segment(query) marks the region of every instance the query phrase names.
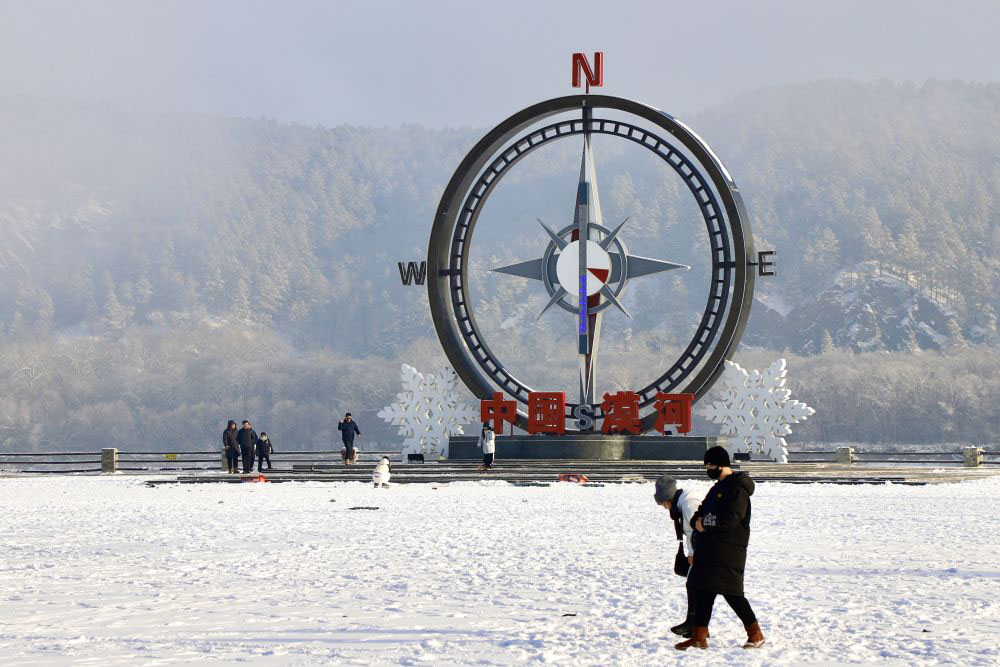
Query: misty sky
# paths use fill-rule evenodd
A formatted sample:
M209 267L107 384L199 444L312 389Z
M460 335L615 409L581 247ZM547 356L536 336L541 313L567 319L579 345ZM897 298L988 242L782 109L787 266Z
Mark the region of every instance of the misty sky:
M933 78L1000 81L1000 2L838 0L821 3L800 1L624 2L465 1L355 2L211 2L56 2L0 0L0 94L106 102L116 107L152 111L191 111L240 116L261 116L328 125L346 123L370 125L413 123L432 126L491 125L531 102L570 93L570 54L574 51L605 51L606 93L635 98L676 114L685 114L726 101L739 92L765 85L828 78L914 80Z

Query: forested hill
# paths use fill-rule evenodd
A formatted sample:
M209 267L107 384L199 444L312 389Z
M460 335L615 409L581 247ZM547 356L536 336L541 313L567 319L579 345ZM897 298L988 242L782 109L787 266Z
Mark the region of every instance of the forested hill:
M309 127L270 120L128 113L110 108L0 97L0 353L9 381L0 382L0 446L37 447L145 440L198 439L215 430L218 420L253 412L279 424L296 445L312 445L328 438L331 411L359 404L376 409L396 391L398 362L438 359L422 293L400 288L395 261L423 257L433 211L448 176L484 129ZM709 142L730 168L748 202L758 247L779 250L779 277L761 284L760 299L775 310L757 309L746 340L753 345L802 352L950 349L958 345L995 345L1000 292L1000 85L930 82L920 86L886 83L821 82L757 90L685 121ZM618 177L602 180L602 200L628 211L676 211L675 196L620 159ZM524 195L542 201L546 182L567 169L565 162L540 160L530 167L540 185ZM639 317L635 341L647 351L672 342ZM512 294L487 295L502 313ZM657 230L639 227L640 248Z

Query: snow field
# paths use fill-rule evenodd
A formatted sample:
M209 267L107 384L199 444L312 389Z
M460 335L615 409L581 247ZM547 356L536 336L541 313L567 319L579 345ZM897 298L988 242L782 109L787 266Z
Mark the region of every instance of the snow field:
M760 484L753 498L753 524L746 589L769 643L759 651L742 651L743 628L721 597L717 602L707 651L676 653L668 627L683 619L684 581L670 573L676 546L668 514L652 502L653 485L517 487L495 482L397 486L377 490L366 484L297 483L146 486L142 477L2 478L0 566L0 665L89 664L165 665L209 660L212 664L505 664L533 662L564 664L844 664L848 663L997 665L1000 661L999 479L922 487ZM707 480L680 484L702 495L711 484Z

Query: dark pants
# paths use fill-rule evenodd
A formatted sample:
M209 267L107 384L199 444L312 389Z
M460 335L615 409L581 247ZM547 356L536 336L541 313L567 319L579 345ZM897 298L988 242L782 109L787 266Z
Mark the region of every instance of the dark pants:
M268 469L271 469L272 467L269 454L265 453L258 453L258 471L262 471L264 462L266 459Z
M227 448L225 452L228 466L230 471L238 471L240 453L234 448Z
M693 596L694 612L693 626L708 627L714 603L717 593L708 591L698 590L690 592L689 601ZM746 597L742 595L725 594L724 598L746 627L757 621L756 617Z
M484 454L483 461L483 466L487 468L492 467L494 460L494 453L488 453Z
M253 471L254 459L254 452L252 446L241 446L243 469L243 473L249 473Z

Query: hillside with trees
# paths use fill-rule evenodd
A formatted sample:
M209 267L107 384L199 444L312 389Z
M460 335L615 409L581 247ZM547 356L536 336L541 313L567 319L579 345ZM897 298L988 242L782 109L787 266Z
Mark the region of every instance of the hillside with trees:
M397 392L400 362L427 368L442 362L421 290L400 287L395 262L424 256L431 219L446 180L483 129L309 127L270 120L128 113L103 107L0 98L0 391L0 447L13 450L215 448L225 419L249 417L287 449L326 447L336 437L335 417L351 409L372 441L388 444L399 439L373 414ZM759 283L759 300L739 358L744 364L788 356L794 391L819 411L796 432L795 439L906 442L995 442L1000 419L988 398L998 393L997 312L1000 307L1000 86L934 81L919 86L838 81L760 89L688 120L728 164L747 200L758 247L778 249L778 277ZM666 251L658 221L684 217L682 197L627 153L608 152L600 187L610 215L637 215L629 243ZM623 362L606 376L609 389L625 385L682 340L663 326L663 314L639 308L628 339L609 333L608 350ZM519 212L510 198L496 200L499 213L514 217L545 208L549 186L573 177L573 160L540 159L530 164ZM522 284L499 283L478 297L499 328L534 298ZM509 337L510 352L544 356L554 331L530 316ZM517 238L483 262L530 256L531 242ZM676 306L686 318L700 306L697 293Z

